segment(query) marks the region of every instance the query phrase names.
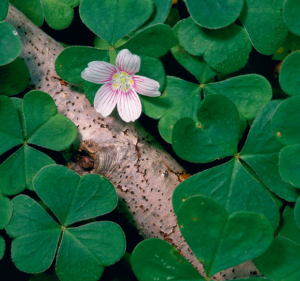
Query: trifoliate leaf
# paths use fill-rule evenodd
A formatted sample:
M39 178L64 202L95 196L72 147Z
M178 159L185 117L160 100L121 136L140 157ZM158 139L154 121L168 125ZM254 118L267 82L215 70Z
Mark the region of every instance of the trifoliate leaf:
M300 95L300 88L299 90L300 82L300 77L299 79L300 71L300 52L294 52L285 59L282 65L280 70L279 77L280 84L284 92L291 96L295 96Z
M168 243L162 240L151 238L153 239L148 239L140 243L134 250L131 257L131 262L132 268L138 280L142 281L163 280L161 281L172 280L180 280L185 281L192 280L199 281L204 279L192 265L186 260L184 256L180 255L179 251L172 246Z
M0 66L10 63L16 59L19 55L21 52L22 48L22 44L19 36L17 31L10 24L6 22L0 22Z
M178 210L182 203L188 198L195 195L199 195L206 196L219 202L227 211L230 214L241 211L248 211L263 214L269 219L274 230L278 226L279 220L279 211L273 199L268 193L265 186L260 182L258 178L249 171L244 164L237 159L234 159L224 164L197 174L187 179L177 186L173 194L173 207L176 214L178 213Z
M192 55L199 56L203 56L204 60L216 71L224 73L232 73L242 68L246 65L252 47L248 37L245 31L242 27L232 24L228 27L216 30L211 30L205 29L196 24L191 18L189 18L183 22L179 30L179 41L185 50Z
M198 81L202 84L206 82L211 78L217 74L207 63L202 57L192 55L185 51L185 50L181 45L179 41L178 34L178 32L182 24L185 20L183 20L176 24L177 25L173 28L174 36L174 41L173 46L171 49L171 51L176 60L185 68L196 77Z
M280 238L274 238L273 242L270 248L263 254L259 257L254 260L255 265L262 274L268 278L275 281L292 281L299 280L300 276L300 246L288 239L279 237Z
M70 146L74 141L77 136L77 129L74 123L64 116L58 113L56 106L52 98L48 94L38 91L33 91L24 96L23 104L21 99L10 99L4 96L0 96L0 125L0 134L1 138L0 142L2 149L1 154L18 145L24 145L1 164L0 169L0 175L2 180L0 182L0 191L8 195L14 195L24 190L26 187L32 190L32 180L37 171L46 165L53 164L53 160L44 154L31 147L33 145L44 147L54 150L63 150Z
M22 59L18 58L17 59L10 63L6 65L2 66L0 66L0 95L4 95L9 96L20 93L21 92L26 89L27 86L30 78L29 71L26 65Z
M222 270L226 269L257 257L264 253L268 249L272 242L273 238L273 230L268 219L263 215L251 212L237 212L230 215L222 205L212 199L202 196L193 196L183 202L177 213L178 224L181 232L185 240L195 255L202 264L208 277L211 277Z
M239 18L244 26L255 49L259 52L265 55L270 55L274 53L278 50L285 40L288 33L288 29L284 21L282 9L283 9L283 0L276 1L270 0L245 0L245 4L242 12Z
M204 100L197 114L197 121L186 117L177 121L174 127L172 135L172 145L175 152L181 158L191 162L200 163L212 162L218 158L223 158L227 156L233 156L237 151L237 147L240 129L240 119L238 110L232 100L222 95L209 95Z
M231 1L227 0L186 0L187 7L194 21L198 24L203 27L212 29L216 29L228 26L232 23L238 18L240 14L244 4L244 0L235 0Z
M162 24L157 24L146 28L139 32L133 37L124 44L118 48L119 50L123 49L127 49L133 53L133 54L142 55L158 58L164 56L169 50L172 46L174 37L172 29L168 25Z
M61 78L70 83L79 84L85 81L81 76L81 72L88 67L88 63L95 61L104 61L109 62L109 52L105 50L100 50L96 48L79 46L73 46L65 49L57 58L55 62L55 69L57 73Z
M8 11L9 6L8 1L9 0L0 0L0 21L2 21L6 18Z
M288 239L300 245L300 229L297 225L295 219L294 212L294 208L289 205L287 205L282 215L280 228L278 233L279 237L287 238Z
M6 231L14 239L12 245L12 258L17 268L28 273L37 273L46 270L51 264L57 251L56 274L61 281L79 279L94 281L99 279L105 266L109 266L121 258L125 250L125 235L119 226L111 222L96 222L77 227L69 227L73 223L101 215L115 208L117 201L117 196L114 188L108 180L98 175L85 175L81 178L73 172L62 166L50 165L39 171L34 180L34 187L37 193L63 225L57 224L39 204L29 197L22 195L17 196L13 200L14 213L11 221Z
M153 11L153 4L151 0L82 0L80 6L80 15L82 20L85 25L97 35L103 39L112 46L120 39L141 26L151 15Z
M283 180L279 172L278 161L279 163L279 153L282 147L282 145L273 134L271 122L275 111L280 101L272 101L262 108L251 127L249 134L243 149L240 154L240 158L248 164L264 183L271 190L280 197L286 200L294 202L296 201L300 194L300 190L288 182Z
M59 30L63 29L69 26L73 20L74 14L73 8L79 4L80 0L27 0L9 0L13 5L27 16L32 22L38 26L42 25L45 19L49 26L54 29Z
M299 1L295 0L286 0L284 4L283 10L284 20L286 24L290 31L299 36L300 36L300 25L299 21L300 5Z

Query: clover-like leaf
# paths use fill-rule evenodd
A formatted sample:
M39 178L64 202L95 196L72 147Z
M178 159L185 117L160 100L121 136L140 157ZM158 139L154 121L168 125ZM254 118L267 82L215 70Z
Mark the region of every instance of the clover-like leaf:
M177 213L178 224L181 232L184 238L195 255L202 264L203 262L204 270L209 278L220 271L250 260L259 256L267 250L271 244L273 239L273 230L268 219L263 215L251 212L237 212L230 215L222 205L212 199L202 196L193 196L183 202Z
M118 225L107 221L90 223L76 227L70 227L74 223L102 215L111 211L116 207L117 201L116 191L111 183L103 177L96 175L85 175L81 178L72 171L63 166L51 165L40 170L34 178L34 188L40 197L60 221L61 225L57 224L39 204L29 197L22 195L17 196L12 201L14 209L12 220L6 230L9 235L14 239L12 245L12 258L17 268L28 273L37 273L45 270L51 265L57 251L56 273L60 280L99 280L105 266L109 266L119 260L125 251L125 239L123 231Z
M248 60L252 47L246 32L242 27L232 23L230 26L216 30L205 29L196 24L191 18L184 21L179 29L179 41L185 50L192 55L199 56L203 56L204 60L216 71L224 73L232 73L244 67Z
M276 52L285 40L288 33L288 29L284 21L283 14L283 0L276 1L270 0L245 0L245 4L241 14L239 18L244 26L255 49L261 53L265 55L270 55Z
M123 49L127 49L133 53L133 54L142 55L158 58L164 56L169 50L173 44L173 37L174 37L172 29L168 25L162 24L158 24L150 26L144 29L138 33L124 44L117 48L119 50Z
M0 66L10 63L18 57L21 52L22 48L22 44L19 36L18 33L9 23L0 21Z
M300 276L300 246L288 239L279 237L274 239L270 248L263 254L259 257L254 260L255 265L262 274L268 278L274 281L292 281L299 280Z
M59 30L63 29L69 26L73 20L74 14L73 8L79 4L81 0L43 0L39 1L35 0L10 0L11 3L28 17L35 25L40 26L44 23L44 18L50 27L54 29Z
M279 77L280 84L282 88L285 93L291 96L296 96L300 95L300 77L299 79L300 71L299 69L300 65L300 52L298 51L293 53L286 58L283 63L280 70Z
M46 93L37 91L33 91L25 95L23 102L19 99L10 99L4 96L0 96L0 127L1 145L0 154L2 154L10 149L19 145L23 145L13 154L9 157L1 164L0 169L1 180L0 183L0 191L7 195L13 195L22 191L26 188L33 190L32 184L32 180L35 174L43 167L47 165L54 164L54 162L51 158L31 146L35 145L58 151L65 149L73 143L77 135L77 129L74 123L64 116L58 113L56 106L52 98Z
M192 162L203 163L213 161L217 158L222 158L237 153L237 147L240 129L240 122L239 113L233 101L222 95L209 95L204 100L197 114L197 122L190 118L186 117L177 121L174 127L172 135L172 145L175 152L179 157Z
M30 78L29 71L26 65L22 59L18 58L17 59L10 63L3 66L0 66L0 95L4 95L9 96L20 93L21 92L26 89L27 86Z
M120 39L139 27L149 19L153 11L153 4L151 0L82 0L80 6L80 15L82 20L85 25L97 35L103 39L112 46ZM102 17L99 17L100 13Z
M6 18L8 11L9 6L8 1L9 0L0 0L0 21L2 21Z
M284 19L285 22L290 31L299 36L300 36L300 24L298 18L298 16L300 12L300 5L299 1L295 0L286 0L284 3L283 11Z
M182 24L185 20L182 20L175 25L173 29L174 35L174 41L173 46L171 49L171 51L176 60L185 68L196 77L198 81L202 84L206 82L211 78L217 74L207 63L203 58L204 57L195 56L188 53L181 45L179 41L178 34L178 32Z
M264 107L259 113L252 126L246 142L240 154L240 158L247 163L265 184L271 190L280 197L286 200L294 202L296 201L300 194L300 190L294 186L289 182L284 181L281 177L278 166L279 156L282 145L273 134L271 121L277 111L276 109L280 101L272 101Z
M168 243L162 240L153 238L143 241L137 245L132 254L131 259L132 268L138 280L143 281L162 280L160 281L173 280L196 280L205 280L192 265L186 260L184 256L180 255L179 251L172 246Z
M300 229L297 225L295 219L294 208L289 205L287 205L282 215L281 222L278 235L280 237L286 238L300 245Z
M212 29L216 29L228 26L236 20L239 16L242 10L244 4L244 0L232 0L234 1L226 0L186 0L186 4L190 14L195 22L201 26Z

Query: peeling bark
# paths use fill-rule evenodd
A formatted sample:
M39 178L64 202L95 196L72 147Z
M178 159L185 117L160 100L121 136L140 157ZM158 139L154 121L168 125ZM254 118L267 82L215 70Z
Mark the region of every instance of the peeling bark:
M177 185L188 176L181 166L170 156L138 122L132 123L126 123L121 120L116 112L104 119L100 114L96 112L86 98L79 86L69 84L61 80L55 71L54 66L55 59L64 49L61 45L47 35L32 23L21 13L11 5L6 21L13 25L20 35L23 46L21 57L28 66L31 76L31 84L35 89L47 92L54 100L60 113L71 119L77 126L81 143L81 150L85 150L90 158L95 161L92 172L101 174L109 178L116 188L121 205L134 222L137 228L144 237L155 237L166 240L177 248L193 265L203 275L203 268L186 244L180 232L176 221L176 217L172 209L172 194ZM226 280L237 278L261 276L251 261L217 274L213 279L218 280ZM69 166L79 173L85 172L77 165L73 164ZM95 151L90 151L87 147L88 142L94 144ZM89 166L90 159L86 158L85 165Z

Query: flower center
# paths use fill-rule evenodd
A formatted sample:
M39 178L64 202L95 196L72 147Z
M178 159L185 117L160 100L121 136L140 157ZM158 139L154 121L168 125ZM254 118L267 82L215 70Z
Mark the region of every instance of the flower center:
M122 73L117 73L113 75L113 88L116 90L121 90L125 92L128 92L133 84L133 81L131 77L128 73L124 72L120 72Z

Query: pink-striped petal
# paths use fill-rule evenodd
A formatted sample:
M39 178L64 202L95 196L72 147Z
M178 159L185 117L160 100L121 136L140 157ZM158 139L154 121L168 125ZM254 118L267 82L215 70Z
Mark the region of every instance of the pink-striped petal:
M141 61L139 56L135 55L132 55L132 54L129 50L125 49L121 51L120 51L116 59L116 64L120 72L124 71L130 75L132 75L136 73L140 70Z
M127 93L120 91L119 95L119 99L117 105L118 111L121 118L126 122L133 122L139 118L141 114L142 108L141 102L137 94L133 88L131 88Z
M157 97L161 95L161 93L157 90L159 90L160 84L156 81L143 76L136 75L132 77L133 82L134 82L133 86L134 88L139 94L152 97Z
M94 107L98 113L99 112L103 117L105 117L111 114L111 113L115 107L119 97L119 91L113 89L113 83L108 83L101 86L101 87L96 94L94 101Z
M109 63L101 61L93 61L89 63L87 68L81 73L81 76L84 80L98 84L101 84L109 82L113 80L113 75L117 73L119 73L118 72L117 68L113 65Z

